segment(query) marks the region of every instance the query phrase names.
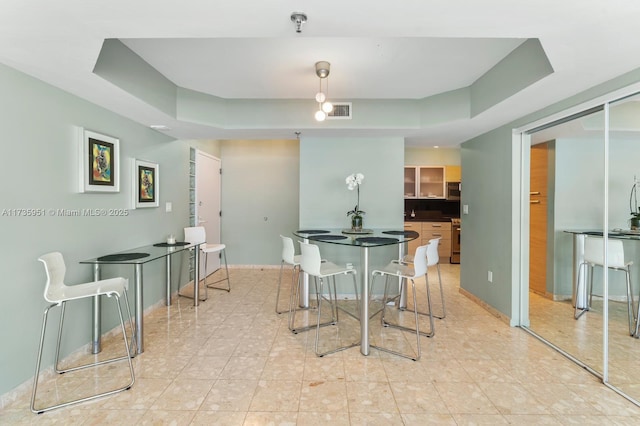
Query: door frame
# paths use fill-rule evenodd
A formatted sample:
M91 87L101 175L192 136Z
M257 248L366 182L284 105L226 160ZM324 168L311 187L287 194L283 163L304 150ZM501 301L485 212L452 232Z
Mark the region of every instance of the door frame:
M194 214L195 226L201 226L200 215L200 209L201 201L199 194L202 189L203 180L202 179L203 175L201 167L198 168L199 158L203 158L217 162L217 168L221 171L221 159L203 151L195 149L195 209ZM211 232L207 232L207 242L216 244L220 243L221 237L221 178L218 178L217 187L211 189L217 192L217 199L218 211L213 217L218 222L212 226L217 227L216 235L211 235ZM206 277L220 268L220 256L213 256L208 261L208 266L205 272ZM205 228L213 229L208 226L204 226Z

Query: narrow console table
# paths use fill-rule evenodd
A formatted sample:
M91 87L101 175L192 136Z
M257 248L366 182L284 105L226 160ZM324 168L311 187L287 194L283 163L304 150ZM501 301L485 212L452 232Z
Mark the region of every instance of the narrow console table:
M199 246L201 244L180 243L175 244L159 243L154 245L144 246L99 257L81 261L80 264L92 264L94 268L94 280L101 280L101 267L105 265L134 265L134 298L135 334L137 350L137 354L141 354L144 350L143 297L143 265L152 261L165 258L166 262L166 306L171 304L171 256ZM101 349L101 312L100 297L96 296L93 303L92 340L92 353L99 353ZM194 288L194 306L198 306L199 298L199 290L196 278ZM199 262L195 261L194 269L195 277L199 277Z

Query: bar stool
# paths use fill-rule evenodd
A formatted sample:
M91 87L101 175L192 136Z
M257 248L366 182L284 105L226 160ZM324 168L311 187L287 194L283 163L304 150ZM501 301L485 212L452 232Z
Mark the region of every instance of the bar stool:
M30 406L31 411L38 414L58 408L77 403L84 402L130 389L135 381L133 366L131 360L131 350L127 338L120 299L123 299L128 313L132 336L132 341L135 342L130 310L127 296L128 280L121 277L102 280L70 286L64 284L66 268L62 254L58 252L52 252L38 258L44 265L47 277L44 293L45 300L53 304L44 309L43 322L36 364L34 380ZM116 303L118 311L126 355L65 369L59 369L59 358L66 303L71 301L96 297L106 295ZM36 408L35 404L48 316L50 308L61 306L61 311L55 355L54 366L55 372L59 374L71 372L112 362L127 360L129 369L130 381L125 385L117 389L42 408Z
M185 241L186 241L192 244L200 243L200 252L205 254L205 277L204 279L205 301L208 297L207 288L222 290L230 292L230 284L227 260L226 255L226 248L225 244L212 244L206 243L206 232L204 227L199 226L197 227L184 227ZM224 260L224 263L226 275L225 277L208 284L206 283L207 277L207 270L208 254L211 253L221 253ZM212 285L223 281L227 281L227 287L225 288L213 286ZM194 285L198 285L201 277L197 277L194 281ZM198 255L196 261L200 262L200 256Z
M624 272L626 276L627 295L627 299L629 323L629 332L631 336L637 336L639 315L635 311L631 288L630 273L630 267L634 262L624 260L624 249L623 240L607 239L608 269L616 270ZM593 272L595 266L604 267L604 239L600 237L595 237L585 236L584 260L579 266L578 275L576 285L576 298L581 292L581 278L583 267L589 266L589 299L588 304L584 309L578 308L578 303L575 304L574 313L574 318L577 319L590 309L593 292Z
M275 312L279 314L286 312L291 312L293 300L294 286L298 280L295 279L299 277L299 271L301 255L295 255L295 249L293 241L291 238L280 235L282 243L282 254L280 271L276 297ZM278 310L283 271L285 264L293 266L289 306L287 310Z
M442 315L433 315L434 318L440 319L444 319L446 316L445 302L440 268L438 247L440 243L441 237L430 239L428 243L426 252L427 260L427 272L429 267L436 266L438 275L440 293L441 299L442 311ZM406 262L412 263L414 258L412 255L407 255L403 260ZM429 274L425 274L426 285L429 286ZM429 315L429 313L419 312L422 315Z
M323 262L320 253L319 247L315 245L303 242L300 242L301 252L301 261L300 266L302 271L306 272L309 276L314 277L318 299L315 344L314 348L315 352L318 357L344 350L358 345L360 343L353 343L349 345L340 347L324 352L319 352L319 338L321 325L321 311L323 298L330 302L332 318L331 324L336 324L338 320L338 313L336 283L335 277L339 275L351 275L354 285L356 300L356 305L359 305L358 300L358 294L356 278L357 270L343 267L327 261ZM329 281L328 292L328 299L323 296L323 290L325 279ZM330 284L333 283L333 296L332 298ZM318 289L318 280L320 284Z
M426 276L427 272L427 251L428 245L424 245L417 248L412 263L401 261L392 261L382 269L373 271L371 286L373 287L376 276L385 277L385 288L382 303L382 309L381 322L384 327L392 327L407 331L415 332L416 336L417 350L417 355L409 355L383 347L375 346L378 349L390 353L417 361L421 358L420 335L430 337L434 335L434 322L432 312L431 299L429 285L426 284L428 312L430 323L430 332L426 333L419 330L419 313L417 305L417 301L415 285L415 279ZM385 316L388 302L397 299L397 295L389 298L390 277L397 277L412 281L413 310L409 311L414 313L415 329L387 322ZM437 238L436 240L428 244L437 247Z

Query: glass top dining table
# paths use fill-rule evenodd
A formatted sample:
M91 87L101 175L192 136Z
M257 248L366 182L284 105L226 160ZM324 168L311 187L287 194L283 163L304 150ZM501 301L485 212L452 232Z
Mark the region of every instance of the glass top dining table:
M404 255L405 243L418 238L419 234L414 231L387 229L365 229L361 231L355 231L350 229L328 228L321 228L313 229L307 228L292 232L295 236L303 239L307 242L319 242L349 246L360 249L361 265L362 273L360 273L360 326L361 330L360 343L360 350L363 355L369 355L370 350L369 335L369 276L371 272L369 268L369 250L376 247L398 245L399 249L398 258L401 259ZM302 286L302 294L308 295L308 278L306 274ZM308 299L304 302L308 305Z

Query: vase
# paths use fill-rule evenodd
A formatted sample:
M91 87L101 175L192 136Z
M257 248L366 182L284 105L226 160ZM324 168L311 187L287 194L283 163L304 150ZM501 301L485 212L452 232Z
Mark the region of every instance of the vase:
M355 215L353 216L352 217L352 230L355 231L360 231L362 230L363 222L363 217L359 215Z
M630 220L630 229L632 230L636 230L640 229L640 217L636 216L633 216Z

